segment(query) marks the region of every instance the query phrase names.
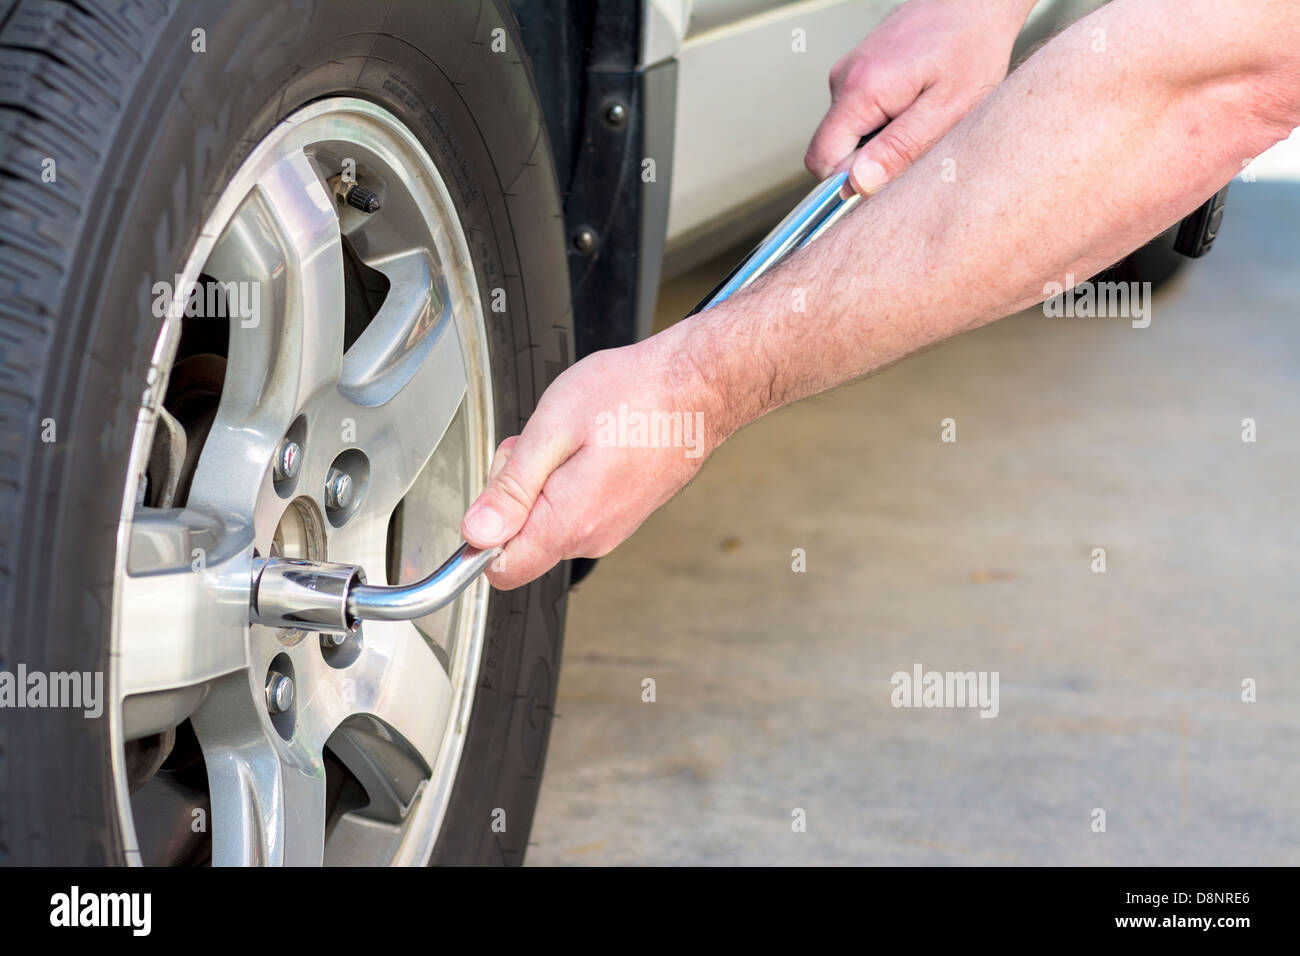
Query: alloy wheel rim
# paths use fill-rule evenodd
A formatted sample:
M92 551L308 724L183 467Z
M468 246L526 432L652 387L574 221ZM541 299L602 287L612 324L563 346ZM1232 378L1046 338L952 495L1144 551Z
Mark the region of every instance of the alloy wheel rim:
M471 257L450 193L424 149L395 115L365 100L337 97L312 103L276 126L242 164L220 196L170 294L138 416L119 529L110 684L114 779L127 859L142 861L130 788L142 752L187 720L201 749L209 791L214 864L424 863L432 852L459 763L485 631L487 586L480 580L453 605L419 622L369 622L343 642L247 623L249 590L256 557L277 553L360 565L371 584L413 580L432 570L459 540L458 522L471 490L481 487L495 442L485 328ZM184 322L211 321L212 282L194 289L201 276L215 279L229 333L221 395L197 454L184 455L188 434L166 407ZM383 199L379 213L344 205L338 195L352 176Z

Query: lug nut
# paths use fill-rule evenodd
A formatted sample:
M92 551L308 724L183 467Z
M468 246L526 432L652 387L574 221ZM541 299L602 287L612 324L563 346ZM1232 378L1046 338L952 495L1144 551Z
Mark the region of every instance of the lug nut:
M278 672L272 671L267 678L265 690L266 694L266 703L269 713L276 715L286 712L292 707L296 690L292 678Z
M624 126L627 120L627 109L620 103L614 103L608 107L605 113L605 117L608 124L615 128L620 128Z
M351 206L369 214L379 211L381 207L381 201L376 193L355 183L348 187L344 196L346 203Z
M326 480L325 495L327 506L334 510L345 510L351 505L353 498L353 484L351 476L340 469L332 468L329 473Z
M347 634L336 632L322 632L319 636L323 647L336 647L343 644L347 638Z
M282 481L296 478L300 470L302 454L301 446L288 438L281 442L276 452L274 466L274 473L276 480Z
M596 234L589 228L581 228L573 237L572 242L575 249L580 253L587 254L593 251L596 245Z

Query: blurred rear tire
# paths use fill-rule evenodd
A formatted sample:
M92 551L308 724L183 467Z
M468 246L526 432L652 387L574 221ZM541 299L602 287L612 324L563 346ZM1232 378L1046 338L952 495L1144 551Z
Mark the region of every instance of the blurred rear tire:
M1173 280L1190 260L1173 250L1173 245L1179 227L1174 226L1133 252L1104 272L1103 280L1130 283L1150 282L1153 291L1158 291Z

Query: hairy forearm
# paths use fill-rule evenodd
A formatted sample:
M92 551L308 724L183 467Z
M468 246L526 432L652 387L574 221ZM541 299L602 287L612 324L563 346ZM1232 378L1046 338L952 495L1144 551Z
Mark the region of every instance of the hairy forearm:
M697 376L715 442L770 410L879 369L923 347L1043 300L1045 283L1092 275L1181 218L1240 171L1243 164L1300 124L1300 3L1243 0L1226 4L1201 0L1117 0L1071 27L1043 48L905 174L743 293L660 334L665 354Z

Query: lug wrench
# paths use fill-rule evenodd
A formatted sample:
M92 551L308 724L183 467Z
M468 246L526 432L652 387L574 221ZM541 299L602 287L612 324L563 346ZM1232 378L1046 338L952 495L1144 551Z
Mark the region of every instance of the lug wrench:
M439 568L418 582L387 587L366 585L363 569L355 565L286 558L272 558L255 562L249 619L255 623L333 633L355 632L362 620L413 620L431 613L454 601L501 552L501 547L478 551L466 543L461 545Z
M363 620L413 620L438 610L455 600L501 552L501 547L480 551L464 543L435 572L415 583L385 587L366 584L363 570L355 565L286 558L259 559L254 563L250 607L250 621L275 627L296 628L331 633L353 633ZM815 240L860 200L858 194L843 196L847 173L841 171L816 186L690 314L701 312L741 290L795 250ZM870 139L874 132L860 139L859 147Z
M744 288L796 250L814 241L860 201L861 197L856 191L844 196L849 172L843 171L834 174L815 187L728 275L717 287L687 315L693 315L710 308ZM861 137L858 143L859 149L878 133L879 129Z

